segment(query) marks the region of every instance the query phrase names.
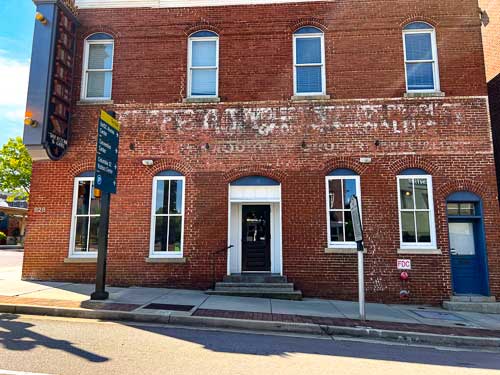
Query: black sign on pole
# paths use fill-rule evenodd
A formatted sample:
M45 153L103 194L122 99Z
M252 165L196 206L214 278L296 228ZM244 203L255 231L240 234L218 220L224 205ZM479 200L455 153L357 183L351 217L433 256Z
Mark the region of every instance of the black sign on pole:
M350 201L350 207L353 225L354 235L357 246L358 251L364 251L363 242L363 232L360 213L358 200L357 196L353 195Z
M91 299L98 300L104 300L109 297L109 293L105 291L107 252L110 204L111 194L116 194L116 182L118 167L118 151L120 126L113 111L108 113L101 111L98 128L98 135L94 186L101 191L101 212L98 233L98 254L96 272L96 287L95 292L91 294Z

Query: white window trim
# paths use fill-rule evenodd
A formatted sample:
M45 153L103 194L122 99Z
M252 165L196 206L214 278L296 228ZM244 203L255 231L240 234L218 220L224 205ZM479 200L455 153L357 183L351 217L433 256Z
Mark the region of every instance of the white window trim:
M153 186L151 210L150 237L150 245L149 258L182 258L184 253L183 249L184 241L184 232L185 210L185 193L186 189L185 178L184 176L155 176L153 179ZM173 181L171 180L182 181L182 202L181 213L182 217L181 224L181 243L180 245L181 251L176 253L167 251L163 252L155 252L154 249L156 216L155 211L156 207L157 185L158 181ZM168 207L170 207L170 196L169 194L168 203ZM180 216L178 215L165 215L163 216ZM167 239L168 237L168 231L167 233Z
M331 242L330 224L330 220L329 193L329 181L334 180L354 179L356 182L356 188L359 208L360 212L361 221L362 223L362 201L360 183L360 175L340 175L338 176L326 176L325 180L326 192L326 204L327 226L327 238L328 248L348 249L357 248L357 244L355 241ZM345 232L344 237L345 239Z
M440 79L439 74L438 53L437 48L436 33L435 28L430 25L428 29L417 29L403 30L403 38L404 60L405 75L406 89L407 93L433 93L440 92ZM433 67L434 89L424 89L410 90L408 86L408 77L407 64L410 63L433 63ZM407 60L406 38L405 37L409 34L431 34L431 39L433 59L431 60Z
M71 223L71 228L69 250L68 258L97 258L97 252L85 252L75 251L76 226L77 222L78 191L78 187L80 182L88 181L91 182L91 195L93 187L94 177L76 177L74 181L73 194L72 214ZM101 215L87 215L90 217L96 217ZM90 236L88 234L87 243L87 250L88 248L88 243ZM90 226L90 219L89 224ZM90 211L90 205L89 208Z
M115 48L113 39L94 40L90 40L89 41L87 37L84 44L84 48L82 70L81 99L85 101L106 101L111 100L112 96L113 84L113 78L114 58ZM111 69L92 69L91 72L111 72L111 88L109 97L87 97L88 73L89 73L88 64L90 45L102 45L112 45L112 60Z
M326 95L326 83L325 60L324 33L317 32L319 33L298 34L294 33L293 36L293 85L294 95L297 96ZM315 92L297 93L297 67L306 67L309 66L321 66L322 92ZM320 37L321 49L321 64L297 64L296 60L296 54L297 50L296 45L296 40L304 38L317 38Z
M399 228L400 246L401 250L410 249L436 250L437 246L436 237L436 232L434 208L432 177L431 175L398 175L397 178L398 211ZM403 242L402 227L402 211L401 207L400 184L400 179L426 179L428 188L429 210L423 209L409 209L406 211L429 211L429 221L431 241L430 243L407 242ZM415 224L415 230L417 230L416 223Z
M219 36L214 36L210 37L189 37L188 42L188 70L187 85L188 89L187 96L189 98L214 98L218 97L219 91ZM196 41L216 41L216 65L214 66L192 67L192 44ZM212 70L214 69L216 70L216 76L215 95L192 95L192 70Z

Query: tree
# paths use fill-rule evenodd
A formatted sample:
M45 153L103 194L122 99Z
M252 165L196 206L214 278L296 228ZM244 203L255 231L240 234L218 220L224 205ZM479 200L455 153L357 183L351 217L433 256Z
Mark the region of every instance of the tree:
M32 170L32 160L25 146L22 141L21 137L10 138L7 143L0 149L0 190L8 194L8 200L23 199L28 199L29 195L31 174Z

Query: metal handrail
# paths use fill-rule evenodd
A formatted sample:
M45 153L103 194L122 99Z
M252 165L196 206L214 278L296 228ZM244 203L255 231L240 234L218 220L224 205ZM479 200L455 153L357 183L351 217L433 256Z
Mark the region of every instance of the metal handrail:
M216 281L216 255L221 254L219 253L225 252L229 250L235 246L233 245L231 245L229 246L219 250L212 253L212 264L213 288L215 291Z

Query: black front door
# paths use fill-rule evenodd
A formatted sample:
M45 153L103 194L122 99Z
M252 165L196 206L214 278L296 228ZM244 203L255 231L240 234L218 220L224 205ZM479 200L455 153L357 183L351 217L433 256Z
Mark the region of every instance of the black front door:
M270 205L242 205L242 272L270 272L270 246L271 242L270 229Z

